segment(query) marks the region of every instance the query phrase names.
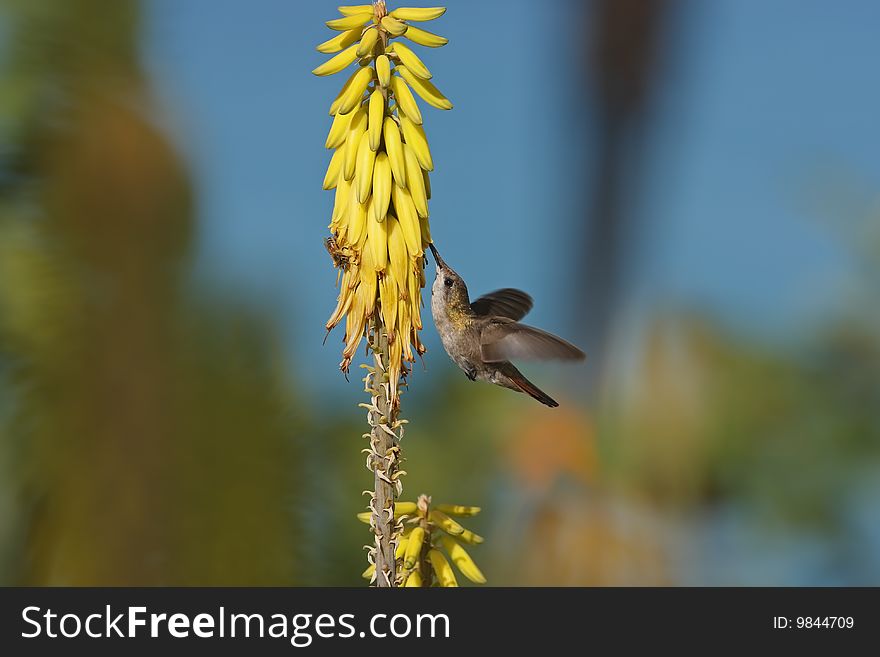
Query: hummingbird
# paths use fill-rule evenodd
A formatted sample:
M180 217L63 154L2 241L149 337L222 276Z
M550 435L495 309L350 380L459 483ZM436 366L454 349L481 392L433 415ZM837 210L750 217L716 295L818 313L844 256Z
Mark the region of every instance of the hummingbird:
M436 275L432 288L432 315L443 345L447 353L471 381L484 381L527 394L548 407L558 407L558 403L528 380L510 361L518 359L531 360L581 360L586 356L579 348L552 334L519 322L533 306L532 298L524 292L511 288L501 289L482 296L471 303L465 282L440 256L432 243L430 247L436 262Z

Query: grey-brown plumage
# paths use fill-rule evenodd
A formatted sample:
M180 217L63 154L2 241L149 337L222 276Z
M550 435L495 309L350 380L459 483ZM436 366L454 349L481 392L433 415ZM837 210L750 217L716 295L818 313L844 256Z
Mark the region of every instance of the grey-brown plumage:
M547 406L556 407L558 403L534 385L512 364L509 360L546 360L550 359L579 360L585 357L582 351L570 343L550 333L518 322L533 306L531 297L522 291L510 288L498 290L470 302L466 285L462 278L443 261L432 244L431 249L437 264L437 273L432 288L432 312L435 324L445 349L452 359L472 381L480 380L528 394Z

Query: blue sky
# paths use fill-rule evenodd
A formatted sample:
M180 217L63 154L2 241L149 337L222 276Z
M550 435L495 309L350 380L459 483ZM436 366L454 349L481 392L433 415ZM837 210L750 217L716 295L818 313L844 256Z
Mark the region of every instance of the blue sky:
M632 206L642 227L631 256L639 263L629 306L636 316L670 306L704 308L748 332L777 337L829 313L852 271L830 218L805 209L804 198L821 191L826 171L864 180L874 194L880 182L880 152L877 148L876 117L880 115L880 88L876 83L880 5L868 0L846 2L781 0L684 1L677 25L669 34L672 46L648 139L648 158L633 176ZM344 78L315 78L309 71L325 58L313 48L332 34L322 24L335 16L335 3L282 0L149 0L143 52L163 111L158 120L173 135L191 166L198 194L200 229L197 268L199 279L274 305L292 345L315 344L295 352L310 366L330 373L338 362L337 335L320 350L324 320L334 305L333 273L322 246L333 195L320 189L328 155L322 146L330 122L326 110ZM572 291L567 283L566 229L587 199L578 184L591 156L576 136L584 134L571 86L584 84L572 65L583 45L583 23L571 19L578 2L448 1L449 12L429 28L450 38L449 46L424 53L437 84L456 105L451 113L427 109L425 123L435 160L431 209L433 235L445 256L467 279L473 293L505 286L523 287L538 299L532 322L564 333ZM432 326L424 335L430 350L439 348Z

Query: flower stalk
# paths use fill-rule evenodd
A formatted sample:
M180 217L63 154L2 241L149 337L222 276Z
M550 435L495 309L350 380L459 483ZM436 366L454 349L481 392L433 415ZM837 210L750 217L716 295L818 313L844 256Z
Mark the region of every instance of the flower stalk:
M340 368L346 375L364 337L373 361L364 380L371 402L366 404L369 427L366 465L374 475L374 488L370 492L370 524L375 535L368 558L374 568L371 580L378 586L394 586L400 583L395 555L404 525L394 515L395 501L402 492L400 443L404 421L399 420L401 391L416 355L426 352L420 340L422 299L421 290L425 285L425 250L431 242L428 212L430 185L428 174L434 166L416 96L435 108L450 110L453 104L429 81L433 75L415 52L396 38L433 48L447 44L446 39L411 25L441 17L445 8L400 8L389 11L383 0L369 4L338 7L342 16L325 23L339 34L317 46L319 52L334 55L313 70L314 75L325 76L356 66L329 108L333 120L324 146L333 151L323 183L324 190L336 190L326 246L339 272L340 291L336 308L325 325L328 332L345 320L345 337Z
M374 533L374 546L370 547L369 559L375 566L375 584L380 587L392 587L396 580L395 550L403 527L393 514L394 501L402 492L401 476L406 473L400 467L400 441L403 436L404 421L398 420L399 404L392 398L387 364L389 356L388 341L380 318L376 318L368 337L369 346L373 353L374 366L370 367L364 379L365 389L371 396L371 403L367 405L370 433L365 435L369 440L369 448L364 450L367 454L367 468L374 473L374 491L368 491L370 498L370 524Z

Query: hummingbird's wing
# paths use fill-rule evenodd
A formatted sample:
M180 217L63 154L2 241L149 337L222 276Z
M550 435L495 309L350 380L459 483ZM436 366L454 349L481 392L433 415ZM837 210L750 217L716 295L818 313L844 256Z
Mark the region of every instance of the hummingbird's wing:
M533 306L532 298L526 293L516 289L504 288L487 294L477 299L471 303L472 310L479 316L498 316L518 320L525 316Z
M493 318L481 330L481 357L484 362L497 362L511 360L548 360L553 359L568 360L583 359L586 355L574 345L548 332L504 318Z

